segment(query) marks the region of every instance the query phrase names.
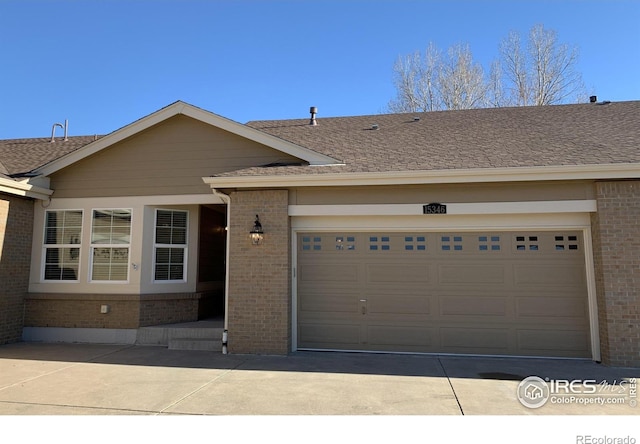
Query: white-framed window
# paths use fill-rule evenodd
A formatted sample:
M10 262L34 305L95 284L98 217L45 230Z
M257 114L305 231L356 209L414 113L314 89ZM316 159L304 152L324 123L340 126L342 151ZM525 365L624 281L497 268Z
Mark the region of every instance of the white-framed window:
M180 210L156 209L154 241L154 281L159 282L186 282L187 257L188 229L188 211Z
M82 232L83 210L46 210L45 216L43 281L78 281Z
M93 209L92 214L91 243L91 267L90 281L128 281L132 213L132 209Z

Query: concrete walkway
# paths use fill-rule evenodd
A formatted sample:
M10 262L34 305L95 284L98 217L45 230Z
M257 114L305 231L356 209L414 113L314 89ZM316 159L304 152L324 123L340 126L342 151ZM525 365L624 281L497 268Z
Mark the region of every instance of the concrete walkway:
M619 385L622 380L640 376L640 369L611 368L588 361L568 360L372 354L322 352L300 352L286 356L222 355L214 352L169 350L163 347L71 344L18 343L0 346L0 415L378 415L640 415L640 407L634 407L628 384ZM584 399L594 395L579 394L571 403L548 402L540 408L526 408L517 398L518 385L525 378L532 375L553 380L595 380L603 389L598 389L598 396L604 399L617 398L621 403L585 403Z

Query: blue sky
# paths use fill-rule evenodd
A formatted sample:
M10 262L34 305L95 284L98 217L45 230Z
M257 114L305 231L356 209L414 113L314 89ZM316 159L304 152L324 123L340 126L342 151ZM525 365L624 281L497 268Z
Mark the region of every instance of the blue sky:
M331 0L236 0L202 1L190 0L118 1L0 0L0 138L49 137L53 123L69 120L69 135L107 134L179 99L242 123L255 119L307 118L310 105L319 107L318 117L382 113L393 96L392 65L398 56L424 49L431 41L443 50L456 43L468 43L476 60L486 67L498 55L498 44L513 29L525 35L535 23L556 31L560 42L577 46L581 52L579 68L589 92L606 101L640 100L640 1L600 0L509 1Z

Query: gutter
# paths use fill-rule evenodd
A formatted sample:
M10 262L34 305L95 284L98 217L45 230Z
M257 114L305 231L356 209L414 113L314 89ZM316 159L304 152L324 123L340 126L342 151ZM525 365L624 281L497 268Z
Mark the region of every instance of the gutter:
M213 194L221 199L227 205L226 218L226 237L225 260L225 281L224 292L225 290L224 305L223 333L222 342L222 353L227 355L228 331L228 314L229 282L230 258L230 210L231 200L229 196L214 188L212 189Z

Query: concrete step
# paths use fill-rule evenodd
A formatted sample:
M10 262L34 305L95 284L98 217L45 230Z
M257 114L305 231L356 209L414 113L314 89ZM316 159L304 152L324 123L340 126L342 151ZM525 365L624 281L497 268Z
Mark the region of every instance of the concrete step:
M160 325L156 326L142 327L138 329L136 339L136 344L141 345L152 345L169 346L171 341L183 339L194 340L212 341L221 347L223 328L219 324L205 321L180 324Z
M199 338L176 338L174 339L170 339L168 345L168 349L173 350L188 350L211 351L222 352L222 345L220 340L216 340Z

